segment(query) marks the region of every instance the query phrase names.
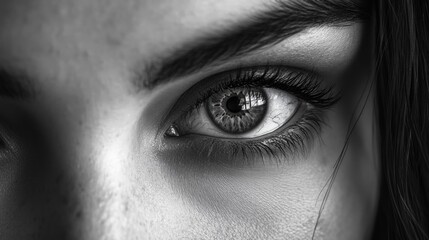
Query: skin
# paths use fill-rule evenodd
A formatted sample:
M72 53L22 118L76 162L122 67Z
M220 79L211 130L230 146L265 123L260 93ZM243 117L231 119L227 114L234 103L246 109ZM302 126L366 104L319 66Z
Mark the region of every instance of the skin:
M266 0L220 1L123 0L119 1L79 0L73 1L61 0L1 1L0 16L0 65L26 72L37 91L36 99L28 101L0 99L2 114L14 116L24 111L29 117L28 124L39 130L33 136L40 144L35 153L19 157L0 167L0 239L311 239L329 178L345 142L349 121L364 84L358 84L347 90L346 85L365 82L372 77L371 57L366 26L360 23L345 27L328 27L309 29L268 48L203 70L150 90L137 91L131 80L135 66L144 67L146 63L165 55L183 44L207 33L247 19L253 13L266 9ZM326 113L327 126L323 127L319 141L315 141L308 153L289 160L279 166L267 166L258 170L219 174L211 172L200 173L193 167L177 167L167 162L175 153L164 153L163 136L158 134L161 120L184 92L194 84L215 73L242 64L254 65L264 64L268 59L297 67L314 68L339 88L352 92ZM377 206L378 178L377 157L372 92L356 126L320 219L315 239L367 239L370 235Z

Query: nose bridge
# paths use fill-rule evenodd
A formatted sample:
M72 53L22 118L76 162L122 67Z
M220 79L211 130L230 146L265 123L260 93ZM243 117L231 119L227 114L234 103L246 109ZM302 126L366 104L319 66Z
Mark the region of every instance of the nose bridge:
M126 223L127 219L124 209L127 200L123 192L127 185L126 176L124 172L124 167L129 160L128 157L131 153L130 142L131 126L126 124L120 124L128 121L117 116L112 121L105 114L103 119L98 116L91 115L86 117L76 128L74 133L75 145L72 156L75 156L64 165L75 165L68 168L72 188L77 189L72 192L77 201L69 222L72 232L73 239L120 239L119 231L122 227L120 223Z
M100 239L103 235L112 237L115 226L111 225L109 220L120 217L120 211L113 211L120 202L121 193L119 187L119 180L108 172L109 168L103 168L101 161L103 154L100 152L85 154L85 150L76 155L75 161L79 161L75 169L68 168L69 184L64 186L69 189L68 191L70 199L75 199L75 202L68 211L70 221L68 222L70 229L70 236L74 236L70 239ZM102 238L105 239L115 239L113 238ZM110 159L102 159L107 161Z
M46 145L40 148L38 155L31 156L22 173L23 181L19 191L19 201L23 202L18 211L16 225L20 222L28 222L31 218L31 223L26 231L34 232L34 239L83 239L122 239L119 235L119 229L128 221L124 209L127 199L123 193L127 182L123 167L129 162L128 157L131 151L131 138L133 125L130 119L134 117L116 112L105 113L100 109L89 109L89 105L84 109L72 108L68 111L57 110L56 114L64 117L46 128Z
M140 134L141 128L139 105L131 105L127 110L125 103L121 109L103 114L86 118L88 122L77 128L74 137L82 141L74 151L76 166L72 172L71 178L73 183L79 190L76 194L78 198L77 210L71 219L70 224L73 228L73 239L174 239L174 233L167 233L163 230L172 225L180 226L184 221L180 218L185 210L181 206L181 200L175 193L166 179L167 175L162 168L162 164L155 158L150 146L154 143L148 139L143 137L153 134Z

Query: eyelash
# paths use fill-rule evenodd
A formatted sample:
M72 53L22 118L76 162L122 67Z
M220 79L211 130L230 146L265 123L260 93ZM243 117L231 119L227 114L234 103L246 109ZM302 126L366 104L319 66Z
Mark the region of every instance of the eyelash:
M324 110L335 104L340 98L340 93L334 93L333 88L321 86L321 82L315 74L296 69L285 68L284 66L263 66L265 67L243 68L214 76L215 81L220 76L226 75L228 79L216 84L212 87L199 94L192 104L184 108L183 114L191 112L202 104L212 95L230 88L243 87L252 88L256 87L273 88L283 90L295 96L306 103L307 107L297 121L290 126L281 128L270 134L274 136L262 139L240 140L222 139L208 136L192 135L186 135L169 140L176 142L180 141L195 154L197 159L207 159L208 161L197 162L203 165L209 163L236 168L253 166L257 164L265 165L270 164L282 164L285 160L294 159L299 156L304 156L314 141L315 136L319 136L324 122L323 116ZM193 95L193 90L198 89L198 85L188 91L183 95ZM195 142L195 137L199 138Z
M334 93L333 88L327 88L321 87L321 81L318 79L316 74L296 69L288 69L288 71L281 71L286 67L280 66L264 66L261 68L251 68L250 70L245 68L240 68L234 71L234 76L230 75L228 81L220 83L199 95L195 103L185 110L187 112L192 110L204 102L212 95L224 91L229 88L244 87L252 88L257 87L274 88L285 91L319 108L326 108L336 103L340 98L340 93Z

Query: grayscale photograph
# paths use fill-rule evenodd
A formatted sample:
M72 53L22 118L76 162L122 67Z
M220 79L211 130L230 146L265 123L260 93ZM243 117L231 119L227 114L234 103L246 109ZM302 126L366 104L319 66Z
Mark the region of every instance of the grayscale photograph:
M429 0L0 0L0 240L429 240Z

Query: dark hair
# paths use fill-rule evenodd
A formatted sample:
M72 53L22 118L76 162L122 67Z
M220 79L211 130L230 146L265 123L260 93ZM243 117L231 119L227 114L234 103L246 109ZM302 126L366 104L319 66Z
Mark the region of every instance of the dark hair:
M375 30L375 37L377 62L376 75L376 102L377 106L381 155L381 188L378 212L374 232L374 239L429 239L429 103L429 0L378 0L373 3Z

